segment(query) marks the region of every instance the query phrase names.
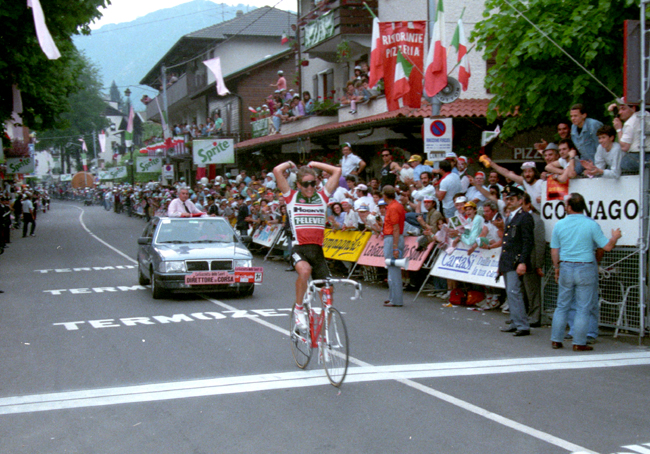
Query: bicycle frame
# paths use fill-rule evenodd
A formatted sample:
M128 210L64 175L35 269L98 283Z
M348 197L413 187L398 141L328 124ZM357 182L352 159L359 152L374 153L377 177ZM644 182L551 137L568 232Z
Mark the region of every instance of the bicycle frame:
M333 303L333 284L339 283L351 285L355 287L355 295L350 300L357 300L361 295L361 284L355 281L347 279L335 279L325 278L327 279L315 280L310 282L302 304L308 311L309 315L311 347L314 348L318 347L319 342L324 324L326 312L328 308L332 307ZM315 311L311 306L311 302L316 293L320 294L321 302L321 311L317 317ZM323 285L323 288L318 288L317 285Z

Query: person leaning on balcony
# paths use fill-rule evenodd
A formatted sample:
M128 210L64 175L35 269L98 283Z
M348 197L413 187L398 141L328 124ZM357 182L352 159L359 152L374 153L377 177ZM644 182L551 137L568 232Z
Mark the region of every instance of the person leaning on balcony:
M223 128L223 120L221 117L220 111L216 111L214 114L214 126L213 130L212 135L216 135L220 136L222 134Z
M313 114L314 106L314 100L313 100L309 91L304 91L303 94L303 98L302 102L304 107L305 115L309 115Z
M278 74L278 79L276 83L277 84L271 84L269 85L275 87L279 90L286 90L287 88L287 83L282 70L280 70L276 73Z

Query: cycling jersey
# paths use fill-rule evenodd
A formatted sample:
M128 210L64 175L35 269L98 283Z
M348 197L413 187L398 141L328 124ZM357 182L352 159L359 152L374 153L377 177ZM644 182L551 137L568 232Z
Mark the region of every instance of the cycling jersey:
M299 245L313 244L322 246L324 239L324 231L326 223L326 215L327 205L330 195L324 188L314 194L311 198L308 198L300 192L296 190L292 190L288 193L283 195L286 201L287 211L289 213L293 238L292 245Z

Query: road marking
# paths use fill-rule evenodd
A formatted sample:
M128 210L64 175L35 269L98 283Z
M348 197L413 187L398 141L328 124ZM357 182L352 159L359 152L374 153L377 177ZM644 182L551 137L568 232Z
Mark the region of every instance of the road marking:
M78 207L74 207L81 211L79 218L79 221L82 227L88 234L101 243L118 254L135 264L138 262L132 258L119 250L100 238L96 235L89 229L88 229L83 220L83 216L85 212L82 208Z
M72 268L50 269L39 269L33 271L42 274L49 274L50 272L57 273L68 273L72 272L93 271L118 270L134 269L137 266L133 265L116 265L112 266L103 266L81 267Z
M312 370L217 378L109 388L92 389L79 391L19 396L0 398L0 414L17 414L31 412L91 407L130 403L159 401L192 397L200 397L314 386L330 386L323 372L319 369ZM520 358L503 360L413 364L401 365L353 367L349 369L346 383L356 383L391 380L409 383L411 378L434 378L479 375L506 374L516 372L522 372L581 369L586 368L615 367L650 364L650 352L626 353L594 355L577 357L569 356L541 358ZM556 438L530 428L412 381L410 386L491 419L546 440ZM576 451L586 449L563 441L561 446Z

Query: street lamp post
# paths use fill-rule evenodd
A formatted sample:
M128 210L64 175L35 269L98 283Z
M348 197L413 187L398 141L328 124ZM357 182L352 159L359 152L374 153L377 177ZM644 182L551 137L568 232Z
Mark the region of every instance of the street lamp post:
M130 150L131 173L131 186L134 187L135 183L135 172L136 168L133 153L133 144L129 145L126 145ZM131 111L130 100L131 90L127 87L124 93L127 98L127 115L130 116L130 109Z

